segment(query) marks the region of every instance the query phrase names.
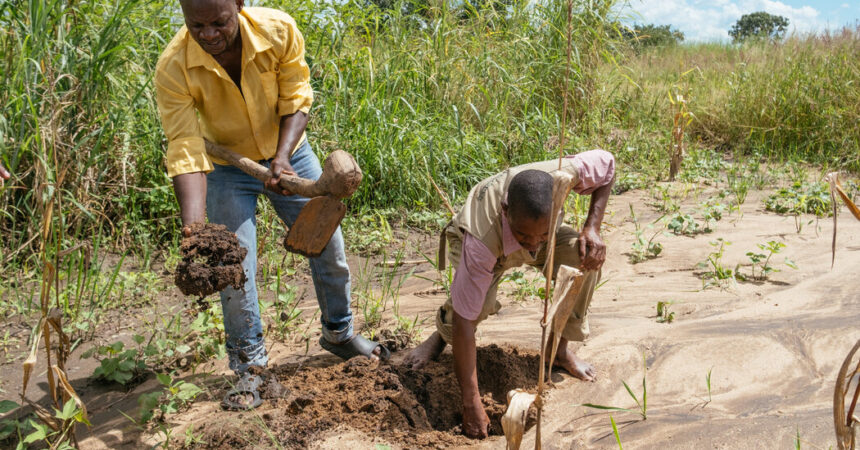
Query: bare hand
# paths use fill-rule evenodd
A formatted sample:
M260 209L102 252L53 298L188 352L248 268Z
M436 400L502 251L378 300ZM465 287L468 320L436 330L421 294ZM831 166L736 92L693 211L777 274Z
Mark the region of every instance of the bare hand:
M8 180L11 176L11 175L5 167L1 164L0 165L0 180Z
M585 227L580 235L578 240L579 252L581 260L581 267L585 270L599 270L605 261L606 255L606 249L597 229L590 227Z
M296 174L291 165L286 157L276 156L272 161L270 167L273 177L264 184L266 188L272 191L286 196L293 195L293 193L279 185L280 177L285 174L288 175L295 176Z
M464 405L463 426L463 432L467 437L479 439L485 439L488 435L489 419L479 398L477 396L475 400Z

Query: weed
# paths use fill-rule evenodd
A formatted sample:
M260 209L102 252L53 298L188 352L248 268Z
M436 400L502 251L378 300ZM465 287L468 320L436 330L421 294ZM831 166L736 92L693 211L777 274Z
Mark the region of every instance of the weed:
M715 241L711 241L710 244L714 249L708 256L706 261L699 263L699 267L709 270L703 274L703 289L715 284L722 286L724 282L731 280L733 282L736 280L737 268L733 269L724 266L723 257L726 247L732 243L719 238Z
M708 372L705 378L706 378L706 384L708 396L708 400L709 404L712 400L711 389L711 381L712 367Z
M114 382L124 385L139 379L147 368L145 360L147 355L141 346L144 341L144 336L134 335L133 339L138 347L126 349L124 343L120 341L115 342L109 345L104 345L91 348L82 354L82 358L93 357L100 362L100 366L95 369L92 375L95 378L110 382Z
M508 282L513 284L514 288L512 294L514 301L522 303L531 300L543 298L544 286L546 282L544 277L541 274L532 280L527 279L524 272L518 270L514 270L509 274L503 276L500 282Z
M751 263L751 279L767 280L770 274L780 270L772 267L769 263L773 255L780 253L785 246L785 243L774 241L767 241L769 242L757 244L758 249L767 253L746 252L746 255L749 259ZM794 262L786 258L785 264L794 269L798 269ZM758 276L756 276L756 268L759 268Z
M789 214L793 215L808 214L813 214L818 217L825 217L829 215L832 208L830 194L826 183L809 183L796 181L789 187L780 189L775 193L770 195L765 201L765 210L781 214Z
M347 217L344 221L344 227L351 237L347 242L349 251L365 256L379 254L393 240L393 233L389 221L381 211L375 211L367 214L360 214L353 218Z
M650 259L656 258L662 252L663 248L662 244L654 241L657 235L661 233L663 229L659 229L647 239L635 215L632 204L629 205L632 220L635 228L634 234L635 239L632 245L632 250L629 256L630 262L634 264ZM653 229L655 223L661 221L658 218L655 222L647 225L649 229Z
M162 391L143 394L138 397L138 403L140 407L140 423L146 423L153 419L159 422L164 420L165 415L175 413L187 407L203 390L195 384L180 380L176 380L170 375L161 373L156 375L158 380L164 387Z
M616 424L611 414L610 416L610 420L614 436L616 440L619 450L623 450L623 449L619 434Z
M0 420L0 442L16 437L20 443L23 439L24 435L28 434L32 427L29 420L13 418L12 417ZM0 415L8 413L20 407L16 402L9 400L2 400L0 403Z
M670 231L677 235L685 235L692 236L704 232L704 228L695 219L691 214L685 214L677 213L670 217L667 227Z
M84 410L79 408L74 398L70 398L63 405L62 410L54 408L54 413L51 422L52 426L47 423L40 423L31 419L29 420L28 425L31 431L20 441L19 448L28 448L27 444L32 444L43 440L51 449L73 449L71 436L76 423L83 423L90 425L89 421L86 419ZM61 428L56 425L62 424Z
M671 186L667 185L659 186L658 184L652 192L652 197L658 202L654 205L658 211L667 214L676 212L680 209L680 205L671 192ZM653 191L656 190L656 193Z
M671 323L674 321L675 313L670 311L670 306L676 302L670 301L658 301L656 306L657 312L657 323Z
M641 400L632 390L626 382L622 380L623 385L630 396L636 404L639 410L638 412L644 421L647 419L647 385L646 381L647 377L647 361L643 352L643 364L642 393ZM630 409L617 407L587 403L580 406L604 410L615 410L619 411L634 412Z
M271 323L270 330L281 340L286 340L303 324L302 312L298 307L301 296L297 294L299 289L295 286L285 286L281 283L282 273L278 268L276 277L275 290L275 301L271 304L267 304L260 300L261 306L261 310L269 314Z
M355 287L352 293L358 307L362 312L364 320L364 327L373 339L377 330L382 324L382 313L387 310L390 302L393 307L395 317L399 316L399 291L405 281L411 276L414 269L404 274L398 273L404 254L403 250L399 250L395 255L393 264L375 265L368 257L359 268L358 274L355 278ZM388 261L384 251L381 256L382 261ZM378 289L374 290L373 281L378 281Z

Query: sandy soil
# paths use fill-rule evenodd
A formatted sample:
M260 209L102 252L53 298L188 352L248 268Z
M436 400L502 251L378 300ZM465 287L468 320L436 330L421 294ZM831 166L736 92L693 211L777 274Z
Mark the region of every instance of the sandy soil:
M628 204L632 204L642 224L660 217L648 204L647 194L637 191L612 197L605 235L610 254L590 311L591 338L577 349L579 355L597 366L598 375L595 383L584 383L556 371L552 376L555 385L547 397L543 426L543 448L617 448L607 412L578 405L590 403L637 409L621 382L625 381L641 396L644 358L647 365L647 421L634 412L612 412L625 448L793 448L798 433L805 449L835 445L831 406L834 381L841 361L860 336L860 279L856 277L860 261L860 223L841 215L836 266L830 270L830 218L806 226L797 234L794 219L763 212L762 193L751 193L740 212L724 216L712 233L693 237L659 236L665 251L656 259L632 265L626 256L633 238ZM130 393L100 392L103 399L92 408L94 428L83 432L82 448L140 448L161 443L163 436L133 426L116 411L133 411L136 395L157 388L152 378ZM723 260L731 267L748 261L745 254L770 239L785 242L786 247L772 263L780 270L764 282L742 282L703 290L698 263L705 260L716 237L731 241ZM514 302L507 286L501 300L504 308L481 325L477 337L479 346L498 344L538 351L540 303L536 301ZM218 408L218 397L227 384L224 378L208 377L213 396L197 402L190 411L168 418L180 439L187 426L265 422L264 418L286 407L273 401L250 413L226 413ZM445 298L430 282L412 276L401 292L401 315L425 318L423 337L432 333L433 314ZM377 444L404 446L396 438L337 423L308 443L311 448L372 448ZM314 334L307 355L303 343L271 343L270 359L277 365L327 369L341 362L318 347ZM656 322L657 301L673 301L674 323ZM496 436L482 441L457 441L478 448L504 448L504 438ZM214 361L197 370L227 375L225 361ZM432 278L433 269L427 263L416 267L417 274ZM525 435L523 449L534 446L534 428ZM790 269L781 262L786 257L797 263L799 270ZM689 197L681 210L685 212L698 202ZM395 366L407 353L400 350L392 358ZM710 402L705 379L711 370ZM89 375L81 371L71 376L79 380ZM304 306L315 307L312 298Z

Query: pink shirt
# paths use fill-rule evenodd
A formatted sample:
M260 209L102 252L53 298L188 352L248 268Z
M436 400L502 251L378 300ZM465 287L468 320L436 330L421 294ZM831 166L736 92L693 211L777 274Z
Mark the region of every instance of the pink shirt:
M456 313L468 320L476 320L479 316L488 290L493 280L493 270L498 258L478 239L467 232L464 235L461 257L454 277L451 293L453 307ZM573 187L573 191L582 195L588 195L598 188L607 185L613 180L615 172L615 161L612 154L603 150L593 150L565 157L573 158L579 167L579 182ZM511 232L506 216L502 214L503 251L506 257L521 248Z

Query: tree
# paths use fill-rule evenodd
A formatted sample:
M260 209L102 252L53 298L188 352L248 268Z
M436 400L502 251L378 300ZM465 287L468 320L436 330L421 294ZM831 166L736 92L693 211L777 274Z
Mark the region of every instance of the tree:
M645 25L635 24L632 30L628 28L624 28L622 32L625 38L631 42L634 47L669 46L682 42L685 38L684 33L676 29L672 29L670 25L661 25L649 24Z
M743 15L732 27L729 31L729 35L733 38L733 42L742 42L750 38L777 40L781 39L784 35L789 24L789 20L783 16L773 15L763 11Z

